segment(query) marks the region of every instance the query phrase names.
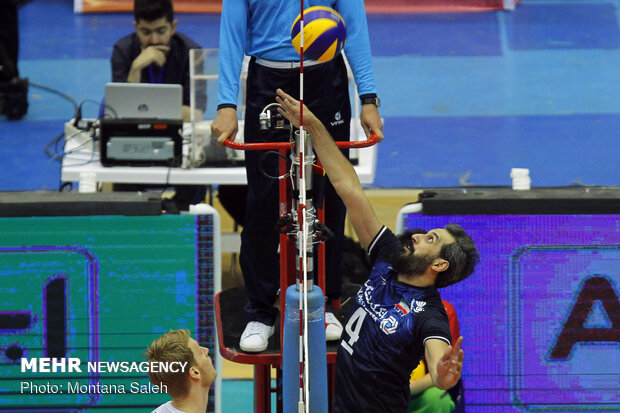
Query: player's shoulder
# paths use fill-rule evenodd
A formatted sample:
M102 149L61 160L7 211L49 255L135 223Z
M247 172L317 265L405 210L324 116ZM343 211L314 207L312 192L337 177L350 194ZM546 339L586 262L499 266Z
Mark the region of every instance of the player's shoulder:
M401 243L393 232L385 226L382 226L371 242L368 247L368 253L372 262L374 263L387 261L389 256L401 248Z

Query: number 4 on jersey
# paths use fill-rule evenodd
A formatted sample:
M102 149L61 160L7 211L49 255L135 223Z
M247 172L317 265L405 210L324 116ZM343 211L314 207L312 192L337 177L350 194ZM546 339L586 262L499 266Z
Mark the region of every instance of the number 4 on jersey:
M345 329L349 336L349 341L342 340L341 344L347 352L351 355L353 355L353 346L359 338L359 334L363 324L366 315L366 311L360 307L353 314L350 318L345 327Z

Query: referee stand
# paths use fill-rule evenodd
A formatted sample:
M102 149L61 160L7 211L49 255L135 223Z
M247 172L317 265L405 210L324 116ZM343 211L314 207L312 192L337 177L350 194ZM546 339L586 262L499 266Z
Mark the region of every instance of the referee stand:
M276 394L276 412L283 412L282 395L282 350L283 324L285 304L285 294L280 293L280 301L275 305L279 307L280 314L276 321L276 331L269 340L267 349L260 353L247 353L240 350L239 345L240 338L246 325L250 321L244 309L247 298L243 287L237 287L220 292L216 296L216 318L220 352L223 357L233 362L254 365L254 413L271 413L272 392ZM286 233L280 233L280 291L287 291L288 287L296 283L296 248L295 239ZM328 404L331 404L331 396L334 390L335 364L338 341L327 342L328 384ZM292 207L291 190L288 179L281 179L279 183L279 191L280 205L285 204L287 208L279 208L288 214ZM324 292L325 288L325 245L321 242L318 246L318 259L317 284ZM291 144L287 143L278 148L280 155L280 173L285 174L287 170L286 158ZM345 315L343 308L334 309L336 317L343 323ZM272 367L276 370L276 386L272 386ZM324 212L322 208L317 210L320 222L324 220Z

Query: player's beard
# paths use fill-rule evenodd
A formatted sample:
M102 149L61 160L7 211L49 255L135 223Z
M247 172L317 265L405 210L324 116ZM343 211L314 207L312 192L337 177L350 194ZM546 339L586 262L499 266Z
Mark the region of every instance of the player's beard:
M418 256L414 255L413 250L404 249L395 254L394 253L390 259L390 264L397 273L408 276L418 276L423 275L436 257L430 256Z

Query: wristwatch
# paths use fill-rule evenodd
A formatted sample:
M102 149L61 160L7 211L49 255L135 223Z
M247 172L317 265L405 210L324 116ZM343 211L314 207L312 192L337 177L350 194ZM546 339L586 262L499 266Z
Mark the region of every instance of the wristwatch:
M362 105L368 104L372 104L379 108L380 104L380 99L375 95L364 95L360 97Z

